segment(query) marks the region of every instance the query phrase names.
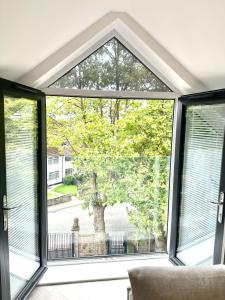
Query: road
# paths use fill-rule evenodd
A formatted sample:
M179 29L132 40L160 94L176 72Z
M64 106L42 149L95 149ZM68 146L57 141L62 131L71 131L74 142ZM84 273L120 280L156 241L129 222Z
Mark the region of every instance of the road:
M75 217L79 219L80 229L80 234L87 234L94 233L93 222L93 215L90 215L88 209L82 209L82 202L74 197L73 197L72 201L67 203L55 205L48 208L48 232L65 232L70 231ZM129 223L125 204L117 204L112 207L106 208L105 212L105 216L106 232L121 231L131 231L135 230L134 226Z

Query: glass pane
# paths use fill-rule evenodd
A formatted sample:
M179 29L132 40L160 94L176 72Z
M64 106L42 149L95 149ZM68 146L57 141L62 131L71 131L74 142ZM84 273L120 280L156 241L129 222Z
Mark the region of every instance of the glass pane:
M9 211L8 216L9 255L10 265L10 274L11 296L13 300L18 293L25 285L39 267L40 266L39 253L39 247L38 197L37 187L38 179L37 152L38 142L37 102L26 99L14 99L5 95L5 123L6 145L6 161L7 183L7 206L16 208Z
M187 265L204 264L213 264L213 257L215 234L217 219L217 206L212 204L211 201L217 202L219 193L220 177L222 154L224 134L225 116L225 104L219 104L217 105L200 105L188 107L186 113L186 124L184 154L184 160L182 180L181 206L180 210L179 241L177 253L177 257Z
M130 91L148 91L171 92L171 90L152 72L142 63L127 49L120 43L117 39L113 38L83 61L76 66L50 86L56 88L68 88L92 90Z
M166 251L167 227L167 207L173 108L174 100L91 99L79 98L48 97L47 101L48 131L48 153L49 159L58 149L58 165L53 165L48 162L48 253L50 259L59 258L95 256L137 254L153 252L162 252ZM53 172L64 175L52 178Z

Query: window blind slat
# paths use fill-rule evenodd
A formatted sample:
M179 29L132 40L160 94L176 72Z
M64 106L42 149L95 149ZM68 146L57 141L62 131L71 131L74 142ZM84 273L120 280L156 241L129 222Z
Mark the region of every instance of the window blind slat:
M199 244L208 239L211 239L211 258L213 255L213 246L214 242L217 218L217 206L210 203L212 201L218 201L220 178L224 134L225 116L225 104L217 104L215 105L205 105L189 106L186 111L186 127L185 132L184 155L182 178L181 198L179 228L178 241L177 258L185 256L181 253L188 250L189 256L185 262L187 265L191 259L191 255L197 255L195 252L197 248L192 246ZM192 254L191 253L190 249L194 249ZM211 259L206 261L210 263Z
M37 101L20 98L5 97L5 125L6 147L6 171L7 193L7 206L17 208L9 211L8 216L9 262L10 260L10 276L11 294L13 300L21 289L33 275L40 265L39 252L39 227L38 204L38 159L37 155L38 145L38 132L37 109ZM22 270L18 276L18 269Z

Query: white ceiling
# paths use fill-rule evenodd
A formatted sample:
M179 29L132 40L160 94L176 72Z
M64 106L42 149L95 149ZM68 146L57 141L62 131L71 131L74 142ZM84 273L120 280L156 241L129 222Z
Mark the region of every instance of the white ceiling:
M207 89L225 88L225 0L117 0L110 1L102 0L19 0L0 0L0 77L16 80L33 69L45 59L63 46L92 24L109 12L114 11L126 12L138 23L189 72L205 85Z

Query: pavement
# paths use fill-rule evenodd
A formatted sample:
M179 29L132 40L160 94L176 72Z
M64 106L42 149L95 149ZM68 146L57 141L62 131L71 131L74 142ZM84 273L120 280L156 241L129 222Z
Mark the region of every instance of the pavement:
M53 213L61 210L70 208L76 206L82 206L82 201L74 197L72 197L72 200L68 202L63 203L54 205L48 207L48 211L49 213Z
M48 228L49 232L66 232L70 231L73 224L74 217L79 219L80 231L81 234L87 234L94 233L93 222L93 215L91 209L83 209L82 206L83 202L75 197L72 197L72 201L48 207ZM105 211L105 216L106 232L121 231L132 231L136 228L131 224L129 222L127 213L126 204L117 204L111 207L107 207Z

